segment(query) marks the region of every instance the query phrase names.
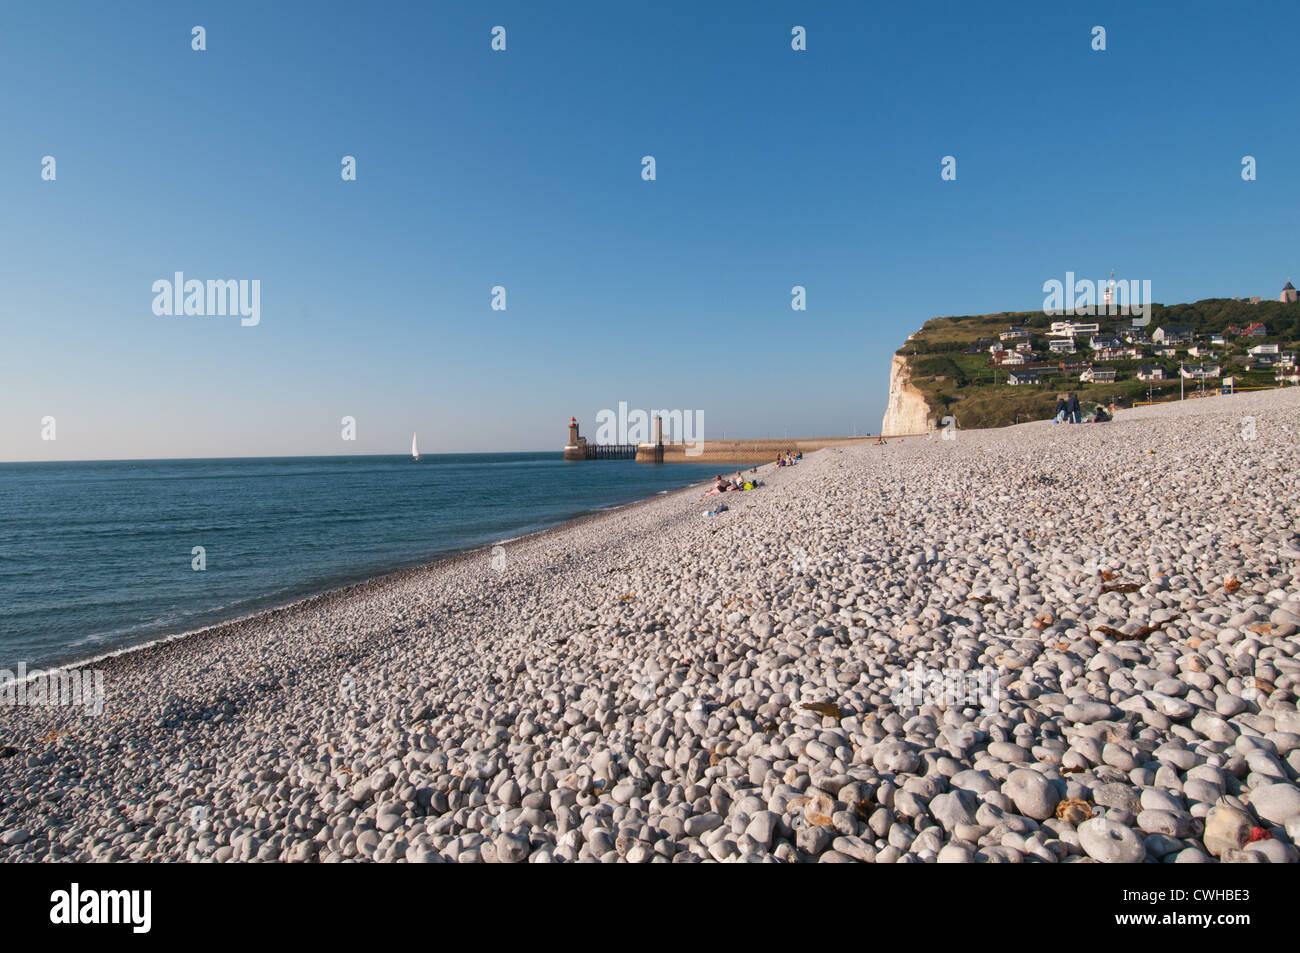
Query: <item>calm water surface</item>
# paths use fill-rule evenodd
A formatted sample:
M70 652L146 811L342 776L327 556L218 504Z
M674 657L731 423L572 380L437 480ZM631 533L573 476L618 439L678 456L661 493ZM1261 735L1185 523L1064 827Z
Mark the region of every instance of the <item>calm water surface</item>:
M626 461L564 462L558 453L428 454L419 461L393 456L0 464L0 667L12 670L21 659L30 667L82 659L239 616L317 591L541 529L591 511L636 500L710 478L720 465L649 465ZM192 549L200 545L206 550L206 570L194 571Z

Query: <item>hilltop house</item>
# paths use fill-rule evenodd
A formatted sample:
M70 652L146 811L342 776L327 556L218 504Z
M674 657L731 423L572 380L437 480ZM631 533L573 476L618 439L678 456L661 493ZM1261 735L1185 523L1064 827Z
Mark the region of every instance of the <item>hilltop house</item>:
M1078 379L1082 382L1107 383L1116 381L1116 373L1114 368L1105 368L1092 366L1085 368L1080 374Z
M1293 303L1297 301L1300 296L1289 278L1279 297L1279 301L1286 303Z
M1008 381L1009 385L1038 384L1040 381L1039 371L1026 369L1018 369L1011 372L1008 377Z
M1096 359L1102 361L1127 360L1141 359L1144 355L1141 348L1121 346L1109 346L1098 349Z
M1152 342L1159 344L1188 344L1195 338L1191 327L1170 325L1159 327L1152 334Z
M1002 355L1000 363L1004 365L1022 365L1028 363L1028 358L1023 352L1017 351L1004 352L1000 355Z
M1064 353L1071 354L1076 353L1076 347L1073 338L1057 338L1049 341L1048 350L1053 353Z
M1116 348L1121 347L1123 343L1117 336L1111 335L1093 335L1090 340L1089 345L1092 349L1097 350L1108 348Z
M1183 378L1202 380L1221 375L1221 367L1217 364L1204 364L1202 365L1186 365L1180 368L1180 372Z
M1167 346L1165 347L1157 347L1153 349L1154 356L1168 358L1174 358L1177 349L1171 346Z
M999 339L1004 342L1021 339L1028 339L1030 336L1030 331L1026 328L1010 328L999 335Z
M1081 361L1063 362L1058 363L1061 375L1070 376L1077 375L1090 368L1090 364Z
M1293 351L1286 351L1280 353L1278 357L1278 365L1282 367L1293 367L1297 366L1297 353Z
M1144 381L1156 381L1163 380L1165 376L1163 368L1158 365L1143 365L1137 372L1137 379Z
M1247 326L1242 333L1245 337L1263 337L1267 336L1267 327L1262 323L1256 322Z
M1052 322L1049 332L1054 335L1064 335L1072 337L1078 334L1096 333L1099 329L1099 324L1093 323L1062 321Z
M1023 341L1015 344L1015 350L1024 353L1031 353L1031 344L1027 341Z
M1149 343L1147 336L1144 330L1137 328L1129 328L1123 332L1122 336L1125 341L1133 345L1143 345Z
M1197 357L1201 357L1212 356L1211 346L1202 344L1203 345L1193 345L1187 348L1187 352L1190 356Z
M1212 345L1217 345L1222 346L1226 344L1226 340L1224 335L1219 333L1212 333L1209 338L1209 343Z
M1248 349L1248 353L1253 356L1269 355L1274 356L1278 355L1280 351L1279 345L1275 343L1258 344Z

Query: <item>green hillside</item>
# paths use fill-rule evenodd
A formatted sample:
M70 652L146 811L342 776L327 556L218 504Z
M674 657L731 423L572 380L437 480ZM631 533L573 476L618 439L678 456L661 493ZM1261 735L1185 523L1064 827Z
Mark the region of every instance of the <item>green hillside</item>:
M1239 389L1278 386L1274 368L1253 368L1247 349L1259 344L1278 344L1281 351L1300 351L1300 304L1266 300L1255 303L1233 299L1209 299L1189 304L1152 305L1150 324L1141 329L1149 339L1159 327L1174 325L1193 329L1195 346L1211 346L1213 357L1188 356L1187 345L1177 346L1173 358L1155 356L1152 343L1141 344L1142 359L1098 361L1086 334L1076 337L1076 355L1048 353L1049 329L1053 321L1097 322L1103 335L1116 335L1132 326L1129 316L1049 316L1040 311L932 318L896 352L907 357L913 385L923 394L935 418L952 414L964 428L993 427L1051 417L1058 392L1075 391L1083 403L1115 403L1124 408L1135 402L1179 397L1179 364L1219 363L1224 376L1233 376ZM988 349L1008 328L1026 328L1037 363L1079 362L1116 370L1114 383L1082 383L1075 372L1067 376L1058 369L1040 372L1040 384L1007 384L1009 367L994 366ZM1268 333L1261 337L1230 336L1223 345L1209 345L1210 335L1262 322ZM1162 366L1166 380L1149 382L1136 379L1139 366ZM1201 382L1188 380L1183 383L1188 392L1201 390ZM1206 390L1219 389L1219 376L1205 382Z

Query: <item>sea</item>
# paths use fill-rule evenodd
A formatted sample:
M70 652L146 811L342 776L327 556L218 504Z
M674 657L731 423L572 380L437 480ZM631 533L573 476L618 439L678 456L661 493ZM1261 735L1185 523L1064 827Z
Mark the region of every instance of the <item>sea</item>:
M380 574L516 538L584 515L707 480L719 471L720 464L639 464L630 460L565 462L559 453L495 453L410 456L358 456L0 464L0 670L46 668L101 656L248 614Z

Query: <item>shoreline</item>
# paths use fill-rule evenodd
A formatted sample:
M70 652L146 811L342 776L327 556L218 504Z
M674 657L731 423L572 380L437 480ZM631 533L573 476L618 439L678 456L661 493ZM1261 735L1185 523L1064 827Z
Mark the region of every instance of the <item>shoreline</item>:
M106 664L125 657L141 655L187 640L207 639L214 641L245 627L268 622L294 612L308 612L329 607L334 601L366 594L441 569L449 570L502 546L508 550L511 546L568 530L608 515L643 506L658 500L698 489L710 481L705 481L671 490L659 490L651 496L590 511L559 523L490 544L457 550L416 565L390 570L340 585L333 585L295 597L286 602L271 605L194 629L167 634L105 653L49 666L29 667L25 681L31 679L33 674L94 667L106 668Z

